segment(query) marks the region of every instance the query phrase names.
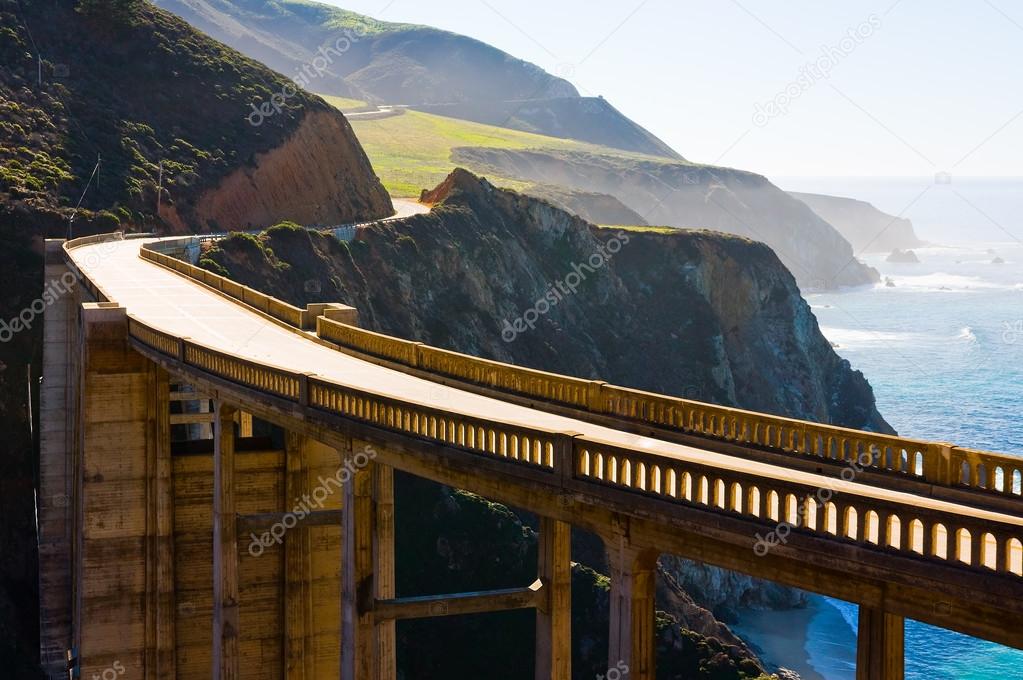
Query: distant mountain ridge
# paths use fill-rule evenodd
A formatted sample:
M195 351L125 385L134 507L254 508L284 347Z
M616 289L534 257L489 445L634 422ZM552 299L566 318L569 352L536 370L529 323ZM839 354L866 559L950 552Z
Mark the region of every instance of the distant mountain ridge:
M302 0L154 0L155 4L182 17L207 34L260 61L311 90L376 103L404 105L489 124L596 143L630 151L680 159L678 152L600 98L582 97L571 83L476 39L430 27L380 21L328 5ZM315 77L309 78L310 65L314 66Z

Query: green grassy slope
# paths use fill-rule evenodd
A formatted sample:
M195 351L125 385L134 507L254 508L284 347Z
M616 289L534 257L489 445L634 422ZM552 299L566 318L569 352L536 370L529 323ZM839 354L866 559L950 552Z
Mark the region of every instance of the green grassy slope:
M451 158L453 149L464 147L511 149L533 149L583 151L600 156L623 160L643 160L656 163L667 162L663 158L632 153L572 140L542 135L415 111L407 110L403 114L387 118L364 120L354 117L349 120L357 136L370 158L379 177L393 197L418 197L423 189L431 188L442 182L456 165ZM488 179L501 186L523 190L532 183L492 174ZM360 103L354 100L326 96L327 101L347 111Z

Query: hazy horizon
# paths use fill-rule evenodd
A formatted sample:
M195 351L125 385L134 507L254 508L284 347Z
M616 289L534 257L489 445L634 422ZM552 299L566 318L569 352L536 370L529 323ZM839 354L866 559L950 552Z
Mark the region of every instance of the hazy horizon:
M470 3L439 0L426 6L406 0L323 0L334 5L385 20L425 24L475 37L570 81L586 96L600 95L692 161L740 168L775 177L838 177L861 176L927 177L943 171L959 177L1019 177L1018 161L1012 150L1023 147L1023 93L1016 87L1010 66L1023 56L1023 10L992 1L966 6L948 1L890 0L824 6L807 0L781 5L763 0L735 0L710 6L701 3L646 0L605 6L574 0L556 4L527 0L481 0Z

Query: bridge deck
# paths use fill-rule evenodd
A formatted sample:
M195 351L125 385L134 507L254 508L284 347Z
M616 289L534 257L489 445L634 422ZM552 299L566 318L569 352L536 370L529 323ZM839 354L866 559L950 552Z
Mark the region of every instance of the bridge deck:
M699 448L658 440L507 402L439 384L337 352L282 327L196 283L139 257L138 252L145 240L138 239L88 245L72 250L70 254L83 273L138 319L155 328L243 358L297 372L310 372L343 385L414 403L441 408L492 421L526 427L576 433L620 447L638 449L663 456L709 465L741 473L769 477L897 503L909 503L924 508L1023 526L1023 518L878 487L748 460Z

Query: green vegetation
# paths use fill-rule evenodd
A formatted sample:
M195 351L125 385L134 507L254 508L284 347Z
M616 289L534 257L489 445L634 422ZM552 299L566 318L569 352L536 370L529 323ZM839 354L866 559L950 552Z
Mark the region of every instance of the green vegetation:
M246 122L251 105L266 102L290 81L196 31L182 21L142 0L91 0L30 3L0 0L0 62L5 66L0 72L0 201L60 211L76 206L84 192L82 226L94 211L111 210L122 224L152 225L162 164L163 207L175 209L186 221L195 198L234 169L281 142L296 127L306 111L325 108L321 101L300 91L257 127ZM36 51L43 53L40 85ZM93 178L99 156L103 160Z
M313 2L309 0L279 0L275 4L287 12L303 18L310 23L318 25L326 29L337 30L348 29L366 35L379 35L385 33L395 33L424 27L415 24L397 23L382 21L350 11L327 5L321 2Z
M409 109L401 115L373 120L350 119L352 126L384 185L394 197L418 197L423 188L431 188L442 182L456 165L451 159L452 150L459 147L478 147L521 150L530 149L581 151L617 159L624 164L631 160L664 162L663 158L635 154L567 139L558 138L415 111ZM532 184L506 177L489 176L496 185L521 190ZM328 96L326 101L340 108L349 108L345 103L353 101Z
M320 96L326 101L333 106L344 112L349 112L368 107L367 102L361 100L348 98L332 95L321 94Z

